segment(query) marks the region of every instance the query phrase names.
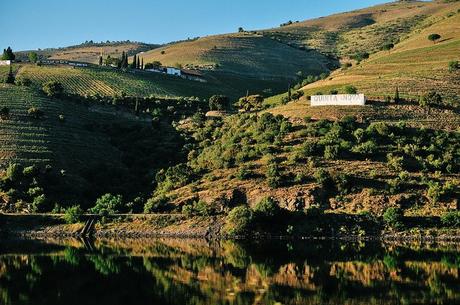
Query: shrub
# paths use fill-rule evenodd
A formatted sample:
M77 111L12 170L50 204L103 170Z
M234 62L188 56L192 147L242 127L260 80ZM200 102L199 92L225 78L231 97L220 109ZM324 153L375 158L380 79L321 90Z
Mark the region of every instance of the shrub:
M27 194L32 197L35 197L44 193L44 192L43 188L39 187L33 187L28 189Z
M123 200L121 195L115 195L108 193L97 199L97 200L94 207L90 209L91 212L97 214L105 216L107 216L111 214L115 214L120 213L120 212L122 208Z
M387 156L387 164L389 167L389 168L399 172L400 170L401 172L404 168L405 163L404 161L404 157L401 156L399 157L390 153Z
M459 61L450 61L448 67L449 67L449 71L452 72L456 71L460 69L460 65Z
M442 105L443 101L442 96L438 93L435 91L430 91L430 92L422 96L419 101L420 106L427 107L425 106L436 105Z
M83 211L78 204L67 209L66 208L64 215L64 219L68 224L72 224L80 222L83 215Z
M264 198L256 204L253 210L254 210L255 216L256 216L263 220L268 220L272 218L273 218L279 214L281 210L280 208L273 198L269 197L265 197L267 198Z
M384 212L383 217L384 220L387 225L393 228L398 229L403 227L403 220L404 216L403 211L399 208L389 208Z
M427 196L429 200L433 203L436 203L444 197L448 196L453 192L454 188L453 184L449 182L448 182L443 185L442 185L438 182L432 181L428 181L427 185L428 187L427 192Z
M253 215L252 210L245 206L238 206L231 210L229 214L228 214L226 227L228 234L233 235L240 235L245 233L249 230L253 220Z
M23 169L21 165L16 163L10 163L7 168L5 178L13 182L17 181L21 176L22 174Z
M221 95L213 95L209 100L209 109L212 110L224 110L228 108L229 103L229 99L227 96Z
M43 117L44 113L41 109L34 107L32 107L28 109L28 115L34 119L41 119L39 118Z
M344 92L347 94L357 94L358 91L356 87L349 85L344 87Z
M236 176L239 180L246 180L250 178L251 177L251 173L250 169L246 166L243 166L239 168L237 173Z
M339 156L340 150L340 146L338 145L329 145L325 147L324 156L325 159L330 160L336 160Z
M182 208L182 213L183 213L188 216L209 216L213 214L214 214L214 210L210 205L205 202L201 200L197 200L199 201L193 201L195 202L185 204Z
M442 215L441 218L441 222L444 226L449 227L460 227L460 212L458 211L454 211L456 212L448 212Z
M31 208L33 212L42 212L46 210L47 204L48 202L44 194L43 194L36 196L33 200L33 202Z
M264 98L260 95L253 95L241 98L240 98L236 105L238 107L244 111L257 111L262 110L262 106Z
M25 167L23 170L23 174L24 176L33 177L37 175L39 171L39 169L36 165L32 165L32 166Z
M144 213L164 212L168 209L168 205L169 201L168 197L164 196L165 195L162 195L148 199L145 205L144 206Z
M47 96L52 97L58 97L63 94L64 90L62 84L56 81L50 81L48 82L47 82L43 85L42 90Z
M277 162L273 160L273 161L268 162L266 175L267 183L271 188L276 188L280 186L282 181L281 174L279 168L279 166Z
M321 185L323 187L327 187L331 186L333 181L331 176L328 171L325 170L321 168L322 169L319 169L315 172L314 177L317 183Z
M368 141L355 146L352 148L352 152L364 155L372 155L376 153L378 149L378 147L374 140L370 140Z
M337 191L341 194L345 195L351 192L353 184L352 183L352 178L351 176L347 174L342 173L334 177L334 180L336 185Z
M428 40L429 40L435 43L441 38L441 35L434 33L435 34L431 34L428 36Z

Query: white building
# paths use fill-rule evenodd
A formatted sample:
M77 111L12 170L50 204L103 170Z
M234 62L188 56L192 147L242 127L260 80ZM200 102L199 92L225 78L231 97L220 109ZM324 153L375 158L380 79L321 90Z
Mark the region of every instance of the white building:
M177 68L169 67L166 68L166 73L169 75L181 76L181 70Z
M317 95L311 96L311 106L363 106L367 103L364 94L340 94L338 95Z
M0 66L7 66L11 65L12 61L10 60L0 60Z

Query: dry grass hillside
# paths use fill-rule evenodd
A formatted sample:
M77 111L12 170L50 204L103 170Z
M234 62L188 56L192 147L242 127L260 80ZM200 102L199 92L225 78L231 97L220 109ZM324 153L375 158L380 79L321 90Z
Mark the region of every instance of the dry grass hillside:
M99 60L99 57L102 53L105 59L109 54L112 57L121 57L122 52L125 52L129 54L135 54L153 49L158 46L156 45L134 42L125 42L121 43L101 43L85 44L61 48L55 49L49 49L34 51L43 59L48 59L65 60L85 62L97 64ZM25 59L29 52L28 50L23 52L18 52L19 58Z

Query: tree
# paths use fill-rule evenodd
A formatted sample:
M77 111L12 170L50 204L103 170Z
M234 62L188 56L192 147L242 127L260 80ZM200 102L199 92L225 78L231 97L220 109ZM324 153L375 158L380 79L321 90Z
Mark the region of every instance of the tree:
M209 108L211 111L216 110L220 111L225 109L228 108L229 103L229 99L227 96L221 95L213 95L209 100Z
M404 216L403 211L399 208L389 208L383 213L383 218L386 224L393 228L398 229L402 227L403 227L403 221L402 223Z
M263 96L259 95L250 95L252 96L247 96L239 99L239 101L235 105L244 111L258 111L262 109L264 99Z
M450 61L449 64L449 71L452 72L456 71L460 69L460 66L459 61Z
M428 37L428 39L434 43L436 43L441 37L441 35L437 34L430 34Z
M399 87L396 87L394 99L395 104L396 103L400 102L400 98Z
M9 48L3 50L3 54L1 59L4 60L15 60L15 55L12 51L11 47L7 47Z
M99 56L99 66L102 66L103 62L103 57L101 56Z
M5 120L9 118L10 111L8 107L4 106L5 107L0 108L0 119Z
M243 234L247 232L251 226L253 218L253 213L248 207L244 206L238 206L231 210L229 214L228 213L226 228L230 235L239 235Z
M245 32L244 28L243 27L239 27L238 30L238 32L243 33L241 32Z
M142 57L140 69L144 70L144 62Z
M357 88L351 85L349 85L345 87L344 90L346 94L357 94L358 90L357 92Z
M136 69L140 69L140 59L141 58L137 57Z
M383 46L383 50L385 50L389 52L394 48L394 44L392 43L388 43Z
M114 195L109 193L104 195L98 199L97 200L94 207L90 209L91 212L97 214L107 216L111 214L115 214L119 213L122 207L123 203L123 199L121 195Z
M65 223L71 224L78 223L83 215L83 211L78 204L65 210L64 219L67 222Z
M38 60L38 54L35 52L30 52L28 55L29 61L33 63L36 63Z
M43 86L42 89L45 94L50 97L58 97L62 95L64 91L64 89L61 83L54 81L48 81L50 82L46 82Z
M9 70L9 72L5 78L4 82L8 84L14 84L15 82L15 77L12 71L12 67L10 65Z
M42 110L36 107L32 107L28 109L28 115L34 119L41 119L39 118L43 117L44 113Z
M132 62L130 67L133 69L136 69L137 59L136 55L134 55L133 60L133 62Z

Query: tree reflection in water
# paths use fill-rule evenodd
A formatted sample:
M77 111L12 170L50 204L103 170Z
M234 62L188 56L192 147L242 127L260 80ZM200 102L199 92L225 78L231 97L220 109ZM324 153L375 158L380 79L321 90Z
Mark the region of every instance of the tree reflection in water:
M68 240L38 242L30 241L2 242L0 250L0 304L9 304L164 304L369 304L447 304L460 303L460 245L385 245L377 243L345 243L320 241L283 241L243 242L223 241L212 243L200 240L158 239L154 240L126 240L120 241L98 240L88 250L84 243Z

